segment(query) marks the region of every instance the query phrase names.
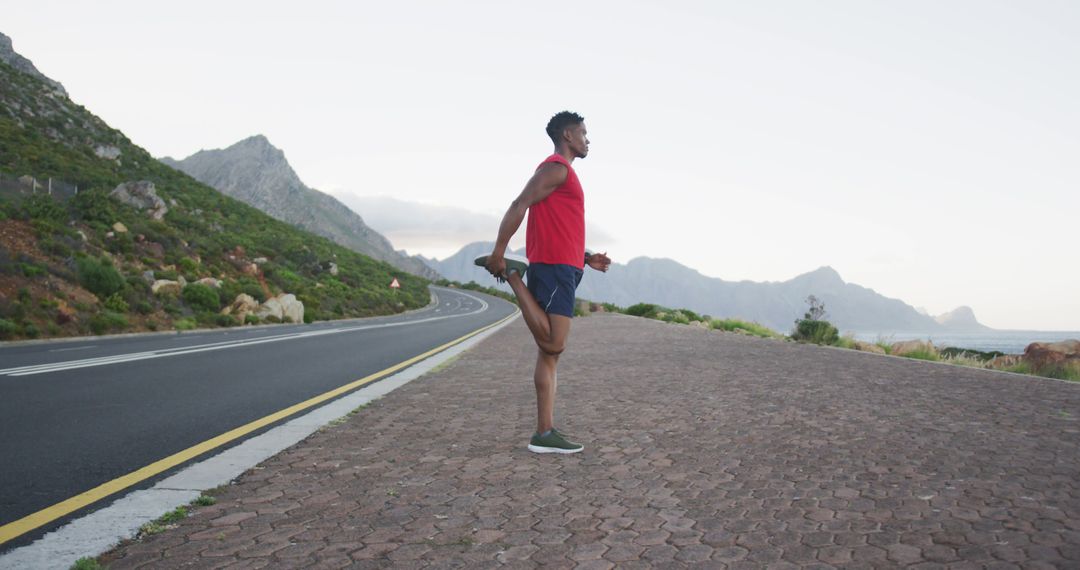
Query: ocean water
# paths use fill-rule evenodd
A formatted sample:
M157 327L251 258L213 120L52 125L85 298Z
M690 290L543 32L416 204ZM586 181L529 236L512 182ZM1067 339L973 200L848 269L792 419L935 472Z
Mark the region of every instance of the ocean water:
M909 340L931 340L936 347L950 346L985 351L1000 351L1007 354L1022 354L1026 346L1033 342L1055 342L1068 339L1080 339L1080 331L1028 331L995 330L975 332L918 332L906 331L884 332L853 332L855 339L870 342L875 342L880 339L890 342Z

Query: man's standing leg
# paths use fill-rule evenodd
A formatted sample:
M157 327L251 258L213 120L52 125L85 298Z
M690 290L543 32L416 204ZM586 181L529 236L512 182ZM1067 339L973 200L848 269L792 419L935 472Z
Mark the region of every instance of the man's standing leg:
M575 453L584 449L581 445L568 441L554 429L554 408L557 379L557 366L559 355L563 352L569 333L572 319L567 316L546 313L539 304L518 273L510 273L507 277L507 281L517 298L519 307L539 349L534 377L534 381L537 397L537 431L530 442L529 449L535 452L546 453Z

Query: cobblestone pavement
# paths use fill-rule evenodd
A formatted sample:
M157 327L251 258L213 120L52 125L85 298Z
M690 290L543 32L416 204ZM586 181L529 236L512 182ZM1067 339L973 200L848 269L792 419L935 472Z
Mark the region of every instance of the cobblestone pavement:
M966 568L1080 568L1080 385L742 336L615 315L577 318L560 369L558 425L588 447L573 456L533 455L525 449L535 421L531 374L536 352L520 320L445 367L399 389L343 423L316 434L251 471L219 494L218 504L200 509L172 530L121 547L104 558L110 568L482 567L623 568L696 566L710 568L859 568L904 566Z

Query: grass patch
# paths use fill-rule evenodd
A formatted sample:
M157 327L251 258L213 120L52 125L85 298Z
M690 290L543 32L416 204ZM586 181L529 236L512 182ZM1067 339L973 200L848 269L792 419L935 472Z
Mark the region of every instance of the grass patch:
M853 335L847 334L849 335L840 336L835 344L835 346L842 348L849 349L856 349L856 342Z
M941 360L940 355L935 351L928 349L918 349L902 355L904 357L913 359L937 362Z
M70 568L70 570L103 570L104 567L101 566L95 558L89 557L84 557L77 560Z
M210 506L216 504L217 500L216 497L211 496L203 494L201 495L192 502L193 505L198 506Z
M140 536L149 536L158 534L174 526L189 515L186 507L180 506L173 510L166 513L157 519L145 524L140 527Z
M731 332L738 332L764 338L784 338L782 335L764 326L757 323L744 321L739 319L728 318L730 319L712 319L709 323L710 328L717 330L721 330Z

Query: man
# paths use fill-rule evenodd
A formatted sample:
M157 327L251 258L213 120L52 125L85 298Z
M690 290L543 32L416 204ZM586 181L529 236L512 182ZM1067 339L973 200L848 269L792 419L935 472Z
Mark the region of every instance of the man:
M572 167L573 160L587 157L589 143L583 117L564 110L551 118L546 129L555 146L554 153L541 163L519 196L513 201L501 222L494 250L491 255L478 257L475 264L483 266L498 279L506 279L516 296L525 321L539 348L534 377L537 399L537 430L527 448L535 453L576 453L584 450L582 445L570 441L553 426L558 360L566 345L575 303L575 290L582 277L584 265L606 272L611 262L605 253L589 254L585 248L584 196L580 183ZM529 220L526 235L527 260L503 254L525 217L527 211Z

